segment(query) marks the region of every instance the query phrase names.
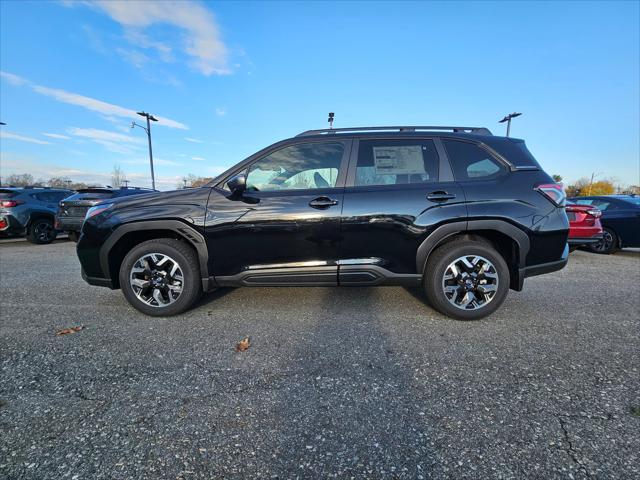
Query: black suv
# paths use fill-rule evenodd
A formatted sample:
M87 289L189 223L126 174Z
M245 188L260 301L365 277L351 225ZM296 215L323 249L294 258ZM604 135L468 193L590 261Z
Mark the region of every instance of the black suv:
M479 319L497 310L510 289L521 290L526 277L562 269L568 260L568 227L563 189L544 172L521 140L494 136L485 128L449 127L378 127L309 131L267 147L221 174L206 187L119 199L94 206L88 213L77 248L84 278L89 284L121 289L132 306L149 315L172 315L185 311L205 291L221 286L351 286L396 285L422 287L430 304L444 314L461 319Z
M137 187L122 187L118 188L104 187L88 187L90 188L80 189L75 193L61 201L56 216L56 229L65 231L71 240L77 242L86 213L89 208L103 201L121 197L146 193L154 192L154 190Z

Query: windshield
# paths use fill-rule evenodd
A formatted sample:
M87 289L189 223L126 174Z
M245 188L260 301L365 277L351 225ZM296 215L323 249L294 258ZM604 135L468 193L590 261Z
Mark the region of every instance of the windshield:
M75 194L71 196L66 199L67 201L82 200L96 200L109 199L115 197L115 192L107 190L91 190L87 191L82 191Z

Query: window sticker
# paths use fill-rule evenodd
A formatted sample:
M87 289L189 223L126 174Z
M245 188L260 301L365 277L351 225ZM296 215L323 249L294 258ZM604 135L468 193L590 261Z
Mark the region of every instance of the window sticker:
M397 146L373 147L373 152L376 175L426 174L425 170L421 145L413 145L409 146Z

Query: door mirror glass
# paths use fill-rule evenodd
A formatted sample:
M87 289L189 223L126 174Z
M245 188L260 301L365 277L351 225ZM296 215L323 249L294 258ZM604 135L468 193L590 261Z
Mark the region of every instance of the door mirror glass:
M243 174L239 174L232 177L227 181L227 185L229 189L233 194L240 195L246 190L246 176Z

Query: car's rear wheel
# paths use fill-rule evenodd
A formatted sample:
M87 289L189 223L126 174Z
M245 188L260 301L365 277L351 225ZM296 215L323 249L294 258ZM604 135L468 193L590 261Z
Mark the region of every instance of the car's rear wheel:
M183 242L173 239L154 239L142 243L132 249L125 257L122 263L119 274L120 286L125 297L133 307L148 315L155 316L169 316L181 313L188 309L200 297L202 290L198 258L195 252Z
M30 242L36 244L49 244L57 237L57 233L54 227L53 220L44 217L42 218L38 218L32 221L28 229L26 238Z
M601 241L590 246L591 250L596 253L605 254L609 254L613 253L618 249L619 241L618 237L612 230L605 228L603 231L603 237Z
M487 243L470 240L457 240L439 247L429 258L424 275L424 287L428 301L435 309L448 316L463 320L475 320L488 316L499 308L508 293L510 281L509 269L503 257Z

